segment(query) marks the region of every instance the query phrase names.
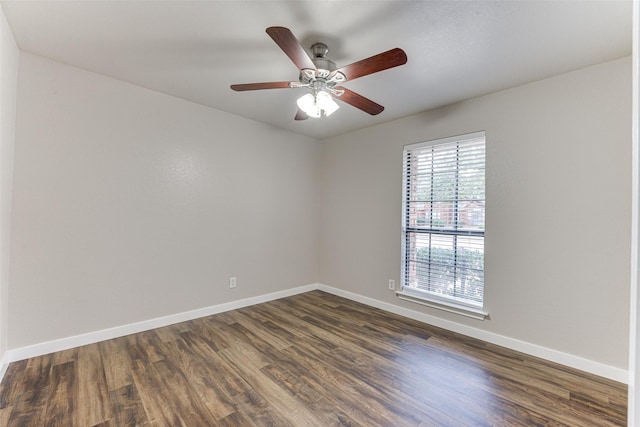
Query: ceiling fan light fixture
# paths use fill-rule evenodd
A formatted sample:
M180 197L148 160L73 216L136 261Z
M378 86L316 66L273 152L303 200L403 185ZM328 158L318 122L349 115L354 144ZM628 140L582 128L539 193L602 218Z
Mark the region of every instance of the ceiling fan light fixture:
M304 95L297 100L297 104L300 109L306 113L309 117L318 118L323 115L328 116L335 112L340 107L326 91L320 91L316 93L308 93Z
M298 99L297 102L298 107L308 115L309 117L318 118L321 116L321 111L317 104L315 96L311 93L307 93Z
M328 116L335 112L339 107L339 106L328 93L324 91L320 91L316 96L317 104L319 109L323 111L325 116Z

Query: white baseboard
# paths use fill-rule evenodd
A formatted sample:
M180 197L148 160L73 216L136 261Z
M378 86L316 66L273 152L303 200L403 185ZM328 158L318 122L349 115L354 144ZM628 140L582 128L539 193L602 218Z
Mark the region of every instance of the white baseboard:
M318 289L317 283L285 290L207 307L148 320L83 334L31 345L10 350L6 352L5 357L6 364L25 359L111 339L145 331L194 319L228 311L266 302L306 292Z
M615 367L530 343L472 327L443 319L350 292L324 285L319 284L318 289L326 292L393 313L454 332L547 360L556 363L583 371L626 384L629 382L629 374L627 370Z
M112 328L27 346L7 351L0 362L0 382L9 363L58 351L98 342L194 319L286 297L314 290L320 290L415 320L527 354L623 383L628 384L629 378L629 371L544 347L461 324L346 291L321 284L312 284L290 289L199 309Z

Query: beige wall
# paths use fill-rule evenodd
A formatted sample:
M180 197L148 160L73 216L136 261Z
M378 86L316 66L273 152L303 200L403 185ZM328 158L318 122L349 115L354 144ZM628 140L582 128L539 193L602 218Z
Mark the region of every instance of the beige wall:
M15 348L287 289L317 282L317 203L320 144L314 140L22 52L20 59L15 157L9 346ZM229 276L237 276L237 289L229 290Z
M18 62L19 52L2 10L0 7L0 361L4 356L7 348L8 318L8 306L10 251L11 203L12 195L13 157L15 129Z
M321 200L320 282L330 286L476 328L615 367L627 369L629 319L631 124L631 59L626 58L496 93L331 139L324 143L322 155ZM401 175L402 145L481 130L487 131L487 184L485 305L491 318L482 322L399 300L388 288L387 279L400 280Z

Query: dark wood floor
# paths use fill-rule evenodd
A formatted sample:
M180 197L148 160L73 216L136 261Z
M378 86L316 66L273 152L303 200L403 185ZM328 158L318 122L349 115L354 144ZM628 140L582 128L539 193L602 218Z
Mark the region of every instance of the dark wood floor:
M0 389L0 426L326 426L349 425L358 426L622 426L626 424L626 386L428 326L325 293L313 292L10 364Z

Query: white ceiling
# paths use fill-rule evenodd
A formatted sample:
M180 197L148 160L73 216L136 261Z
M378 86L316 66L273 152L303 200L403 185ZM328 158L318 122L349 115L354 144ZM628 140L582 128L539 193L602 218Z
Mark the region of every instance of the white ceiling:
M625 56L631 54L631 0L579 1L358 1L336 0L309 1L28 1L1 1L6 16L20 49L141 86L299 133L322 139L484 94ZM395 47L403 48L409 57L406 65L349 82L344 85L386 107L379 116L371 116L346 104L328 118L293 121L297 108L295 101L305 89L282 89L242 92L230 91L229 84L268 81L298 80L298 70L264 31L269 26L289 27L306 49L316 40L329 44L329 56L339 67Z

